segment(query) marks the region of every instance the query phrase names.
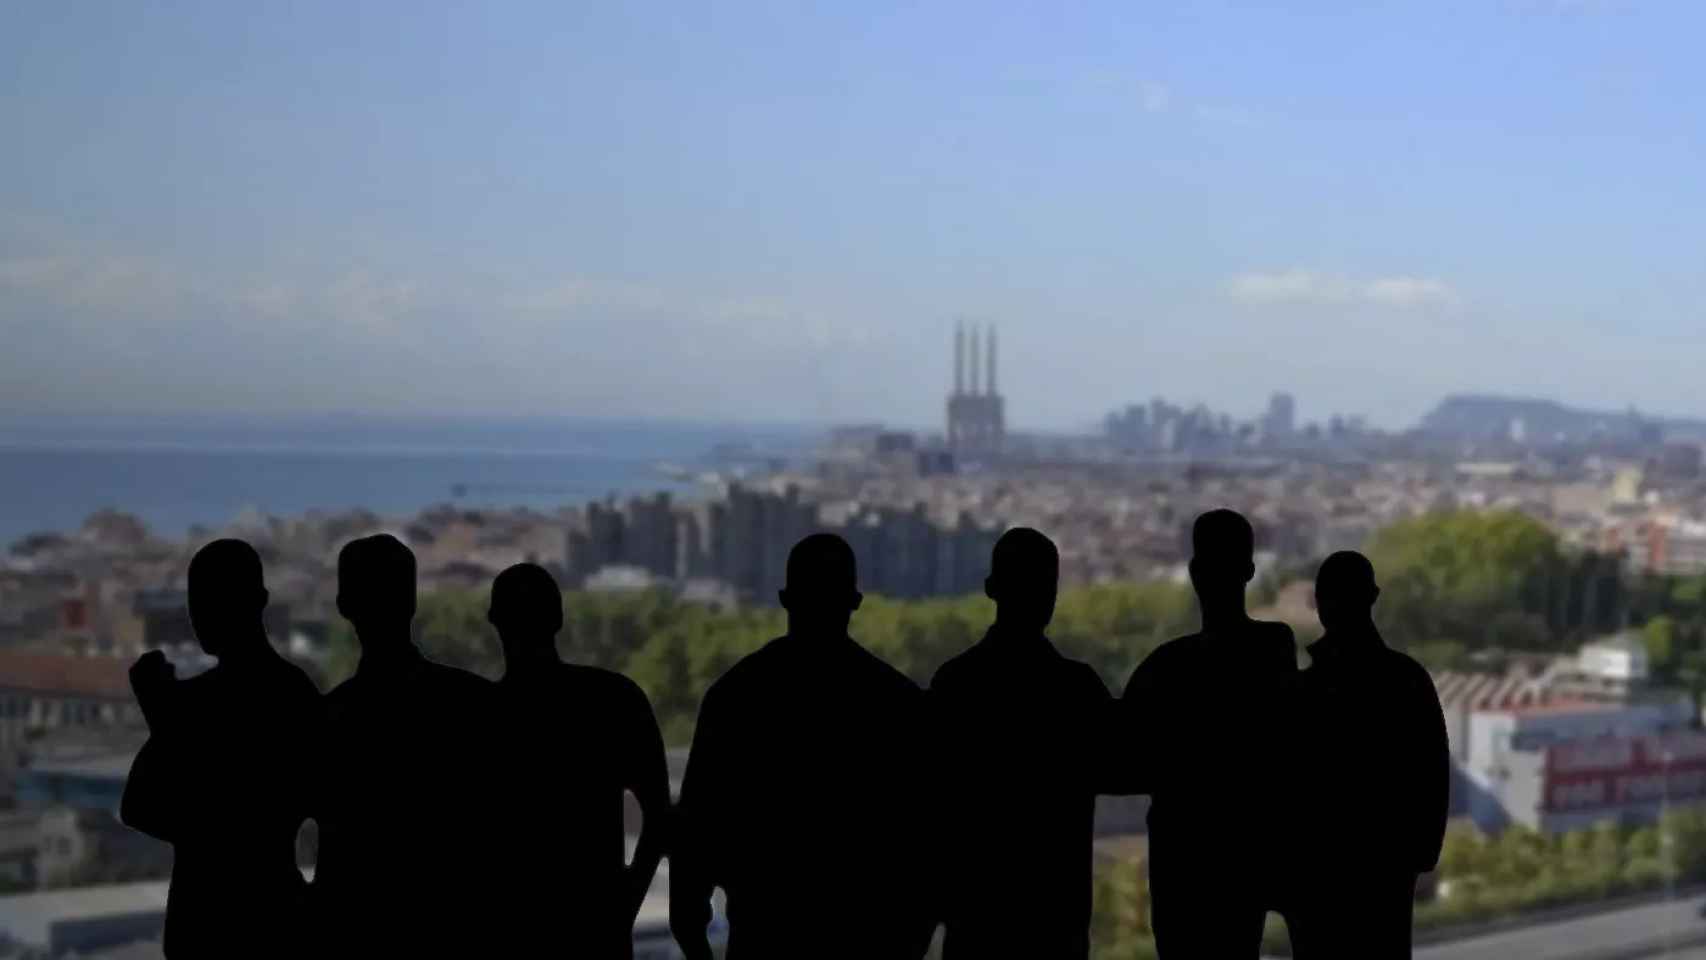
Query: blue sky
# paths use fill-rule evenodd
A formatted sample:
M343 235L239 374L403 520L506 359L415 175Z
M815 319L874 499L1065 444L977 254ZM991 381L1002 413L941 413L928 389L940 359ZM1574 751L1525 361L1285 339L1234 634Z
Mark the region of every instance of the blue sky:
M1019 427L1070 427L1154 394L1252 413L1275 388L1295 391L1305 418L1345 411L1404 426L1450 390L1525 392L1586 404L1706 415L1698 362L1706 343L1706 71L1698 54L1706 7L1638 0L1467 0L1423 3L467 3L33 3L0 8L0 336L0 404L15 411L460 411L783 420L874 419L929 425L939 420L955 317L997 323L1011 417Z

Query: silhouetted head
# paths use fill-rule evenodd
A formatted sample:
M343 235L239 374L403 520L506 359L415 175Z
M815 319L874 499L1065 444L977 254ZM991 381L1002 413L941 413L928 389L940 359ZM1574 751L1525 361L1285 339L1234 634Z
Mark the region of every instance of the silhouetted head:
M1254 576L1254 535L1250 522L1240 514L1228 509L1216 509L1200 515L1193 524L1192 535L1193 554L1189 567L1192 583L1199 597L1207 604L1236 597L1241 599L1246 585Z
M358 635L367 632L393 632L407 629L415 614L416 598L416 561L412 551L389 533L357 538L345 545L339 554L337 609L356 628Z
M985 582L985 594L997 603L997 621L1005 627L1028 632L1041 632L1052 619L1057 596L1059 576L1059 556L1057 548L1049 538L1034 529L1019 526L1004 533L993 547L990 572Z
M193 631L202 650L213 656L223 656L237 646L265 640L261 616L268 602L260 557L251 545L240 539L218 539L199 549L190 562L187 575L188 609Z
M794 546L789 555L786 568L786 585L779 593L780 603L788 613L790 633L832 633L845 634L852 614L861 605L862 597L857 588L856 558L850 545L838 535L826 533L808 535Z
M1357 628L1371 623L1373 606L1379 594L1372 565L1363 554L1353 551L1341 551L1332 554L1324 560L1318 571L1315 590L1316 607L1320 621L1327 631Z
M522 563L511 566L500 573L493 582L488 620L498 631L507 660L517 655L554 651L556 635L563 626L563 607L560 587L548 571L536 564Z

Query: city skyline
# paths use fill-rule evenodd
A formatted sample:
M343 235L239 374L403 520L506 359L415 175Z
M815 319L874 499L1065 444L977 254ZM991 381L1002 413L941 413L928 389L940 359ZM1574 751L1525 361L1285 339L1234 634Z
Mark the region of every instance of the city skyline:
M495 10L421 10L388 4L243 10L202 3L179 18L127 7L19 8L0 14L1 114L10 147L0 166L0 403L17 413L187 410L541 413L672 419L933 422L948 371L942 345L959 317L999 325L1013 429L1081 428L1109 408L1159 395L1254 413L1276 389L1297 393L1302 421L1355 410L1383 428L1403 427L1451 392L1546 396L1580 407L1706 415L1693 381L1705 284L1692 260L1702 243L1702 67L1689 45L1703 14L1683 4L1514 0L1301 15L1218 4L1136 11L1098 1L1050 14L949 4L924 10L730 8L670 14L521 2Z
M408 431L379 447L397 453L462 450L524 453L556 449L536 436L518 446L500 437L489 443L472 441L468 432L484 425L506 429L549 430L554 424L608 431L622 428L756 431L768 441L803 442L815 434L849 428L876 426L944 441L949 438L940 413L942 394L956 396L951 383L939 385L935 414L927 409L888 419L854 412L825 419L735 418L633 414L583 415L565 411L473 412L453 409L408 411L346 409L138 411L90 410L0 411L0 447L56 446L64 438L74 447L198 448L229 447L265 451L341 450L392 427ZM1254 407L1232 407L1210 394L1181 396L1155 395L1117 399L1064 424L1040 426L1022 422L1008 431L1019 436L1084 437L1105 433L1108 418L1159 402L1180 413L1206 412L1237 425L1269 426L1277 399L1284 402L1292 431L1327 427L1335 420L1380 433L1400 434L1427 429L1427 420L1449 405L1464 402L1543 406L1572 417L1637 420L1660 425L1688 424L1688 441L1706 430L1706 418L1682 411L1634 407L1592 408L1568 403L1558 398L1496 390L1469 390L1441 395L1412 421L1383 423L1357 409L1327 409L1297 391L1282 386L1262 395ZM270 434L251 439L230 433L248 426L290 430L283 442ZM455 441L447 443L433 433L435 425L454 430ZM315 431L324 429L336 436L316 439ZM1544 435L1529 437L1530 442L1543 443Z

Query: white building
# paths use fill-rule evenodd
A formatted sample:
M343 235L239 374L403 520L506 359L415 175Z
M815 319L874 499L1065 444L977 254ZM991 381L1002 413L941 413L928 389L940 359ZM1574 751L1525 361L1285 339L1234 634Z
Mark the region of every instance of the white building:
M1648 655L1645 646L1637 636L1626 633L1584 645L1579 651L1578 662L1582 677L1601 682L1611 688L1624 688L1645 683L1649 677Z
M1647 652L1636 636L1621 633L1583 646L1576 656L1528 663L1505 675L1441 673L1434 678L1445 716L1454 764L1454 813L1471 817L1483 830L1497 830L1514 823L1544 830L1571 829L1605 819L1640 821L1653 819L1665 803L1706 801L1706 736L1696 728L1695 704L1687 693L1651 687Z
M1514 822L1546 831L1578 828L1605 819L1642 821L1656 818L1663 796L1630 790L1626 785L1649 778L1668 748L1673 755L1702 753L1706 738L1688 728L1694 710L1686 698L1667 704L1622 705L1577 701L1477 711L1469 717L1469 741L1463 773L1467 791L1467 814L1484 829L1495 830ZM1706 779L1696 786L1677 784L1671 800L1698 799ZM1680 768L1671 771L1680 776L1691 772Z

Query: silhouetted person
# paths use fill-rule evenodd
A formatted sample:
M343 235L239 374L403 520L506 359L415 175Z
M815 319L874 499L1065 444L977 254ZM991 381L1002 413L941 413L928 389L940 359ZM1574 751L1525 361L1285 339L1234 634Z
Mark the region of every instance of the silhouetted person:
M1006 532L995 545L984 591L996 604L995 621L981 641L943 665L933 678L930 694L941 737L939 761L950 814L940 829L947 835L945 957L1083 957L1088 956L1095 796L1104 781L1101 750L1113 703L1104 684L1089 666L1061 655L1043 633L1054 613L1060 562L1054 543L1034 529L1018 528Z
M319 952L355 956L452 956L486 942L495 919L486 913L496 821L501 814L490 756L494 685L478 676L425 659L410 636L416 601L416 560L406 546L387 534L352 540L338 558L338 611L353 625L362 650L357 672L327 695L327 732L318 811L320 850L314 885L325 923Z
M1386 646L1372 620L1372 609L1379 592L1369 560L1349 550L1328 556L1318 571L1315 602L1325 634L1307 648L1312 661L1299 682L1306 725L1302 747L1308 776L1295 858L1303 878L1296 944L1298 957L1409 958L1412 911L1417 876L1434 868L1440 854L1449 803L1450 759L1441 707L1429 673L1411 658Z
M493 881L504 888L501 927L514 945L550 945L569 956L590 958L631 957L634 920L662 857L670 812L668 772L662 740L649 700L634 682L609 670L563 663L555 639L563 624L562 593L549 572L531 563L503 570L493 584L489 617L502 642L507 671L499 684L503 770L499 782L512 839ZM633 792L644 818L632 865L626 865L623 791Z
M1172 960L1258 956L1266 909L1278 899L1277 880L1285 866L1278 840L1290 827L1267 798L1285 787L1274 779L1275 753L1287 745L1272 735L1285 691L1296 675L1295 641L1287 625L1253 620L1246 611L1245 590L1254 573L1252 528L1244 517L1230 510L1213 510L1198 517L1193 526L1190 577L1200 603L1201 631L1160 645L1134 672L1121 700L1137 779L1122 792L1150 792L1149 859L1153 925L1159 954Z
M319 693L303 671L274 652L261 621L268 599L259 555L245 542L223 538L198 550L188 569L188 611L200 647L219 662L206 672L180 681L161 652L146 653L131 670L133 688L150 726L150 736L134 763L122 797L121 816L126 824L173 845L174 859L164 934L164 951L171 958L299 955L289 936L304 926L306 885L296 863L296 835L309 814L310 760L320 709Z
M921 691L912 682L858 645L848 634L849 617L860 604L853 551L840 537L819 533L803 539L789 554L781 603L788 613L788 633L734 664L704 695L680 800L680 831L670 864L672 929L689 960L708 958L707 929L713 887L725 892L731 960L780 957L914 958L923 955L931 932L925 900L928 831L920 780L927 741Z

